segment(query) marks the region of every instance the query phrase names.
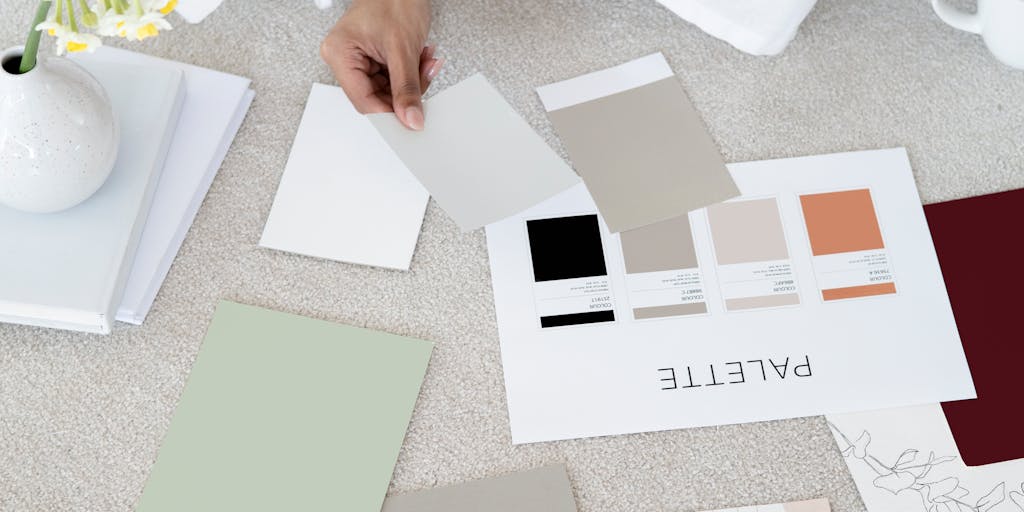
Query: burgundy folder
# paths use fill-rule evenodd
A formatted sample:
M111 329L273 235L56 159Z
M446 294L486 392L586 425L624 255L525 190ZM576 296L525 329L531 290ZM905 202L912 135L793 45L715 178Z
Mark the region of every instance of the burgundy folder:
M1024 329L1024 207L1024 189L929 205L924 208L962 341L979 399L942 403L943 408L963 460L968 466L973 466L1024 458L1024 419L1020 413L1024 404Z

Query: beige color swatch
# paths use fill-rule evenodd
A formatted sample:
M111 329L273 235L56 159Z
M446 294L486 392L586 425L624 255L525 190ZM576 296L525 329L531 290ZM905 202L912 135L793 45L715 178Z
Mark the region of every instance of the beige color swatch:
M679 304L638 308L633 309L634 318L637 320L657 318L663 318L707 313L707 305L703 302L695 303Z
M789 258L787 246L777 202L775 198L767 198L718 204L707 208L708 220L711 228L717 263L722 265L780 260Z
M629 274L696 268L698 264L688 214L646 226L622 232L620 236L626 270Z
M828 500L821 498L823 499L818 499L795 502L785 503L783 506L785 512L830 512L831 510Z
M612 233L625 231L683 215L691 211L738 196L739 191L725 166L719 150L674 75L639 87L549 112L549 116Z
M446 487L430 489L393 496L386 499L381 512L475 512L479 511L498 512L577 512L565 464L554 464L535 469Z
M726 300L726 309L730 311L786 306L799 304L799 296L796 292L789 294L769 295L750 297L735 298Z

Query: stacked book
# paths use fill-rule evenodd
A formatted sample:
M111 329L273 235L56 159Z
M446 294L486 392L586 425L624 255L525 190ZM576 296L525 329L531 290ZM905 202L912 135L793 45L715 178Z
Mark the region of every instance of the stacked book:
M121 126L121 140L118 158L110 178L96 194L75 208L52 214L28 214L0 207L0 229L7 241L0 253L0 321L97 333L109 334L114 320L142 324L219 167L244 118L254 96L247 78L117 49L107 48L75 59L105 86Z

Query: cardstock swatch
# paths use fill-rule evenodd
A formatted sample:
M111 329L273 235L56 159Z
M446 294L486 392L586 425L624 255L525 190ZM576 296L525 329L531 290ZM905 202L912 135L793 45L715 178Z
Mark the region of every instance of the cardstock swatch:
M565 163L515 111L482 75L477 74L435 95L424 103L425 129L419 132L405 128L393 114L371 114L367 117L440 205L464 231L470 231L519 212L577 183L579 179Z
M409 269L420 231L429 195L373 127L368 119L357 111L339 87L313 84L288 160L260 241L262 247L344 262L403 270Z
M690 211L738 196L740 192L728 171L717 147L663 56L658 53L612 68L537 89L551 120L610 230L618 232L681 216Z
M528 210L487 227L487 239L513 443L523 443L769 420L972 398L975 393L907 156L902 148L734 164L729 169L747 195L617 235L608 229L585 185L581 184ZM851 293L856 289L882 284L890 288L888 293ZM842 289L845 299L832 295Z
M707 512L832 512L827 498L785 503L765 505L747 506L736 508L721 509Z
M957 447L939 403L919 406L825 416L868 512L925 512L952 510L956 511L1019 512L1024 509L1024 459L968 468L957 454ZM1007 413L1002 420L1012 422L1012 413Z
M978 393L978 399L943 403L942 406L964 463L973 466L1024 458L1024 426L1013 420L1013 411L1020 409L1022 399L1019 363L1024 357L1024 346L1020 332L1020 291L1024 286L1024 273L1019 272L1024 255L1024 238L1007 230L1008 225L1016 225L1024 215L1024 189L925 206L925 211L967 357Z
M338 510L373 511L381 508L432 350L432 343L228 302L219 304L136 511L223 511Z
M576 512L576 506L565 467L562 463L521 472L450 486L397 495L386 499L380 512L476 512L485 510L491 512Z

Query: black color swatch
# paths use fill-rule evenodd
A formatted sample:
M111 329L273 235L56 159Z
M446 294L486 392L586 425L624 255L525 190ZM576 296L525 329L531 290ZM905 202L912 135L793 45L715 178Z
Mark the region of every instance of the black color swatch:
M607 275L606 266L597 215L587 215L526 221L527 225L535 280L537 282Z
M570 314L541 317L541 324L542 328L597 323L615 321L614 310L604 310L602 311Z

